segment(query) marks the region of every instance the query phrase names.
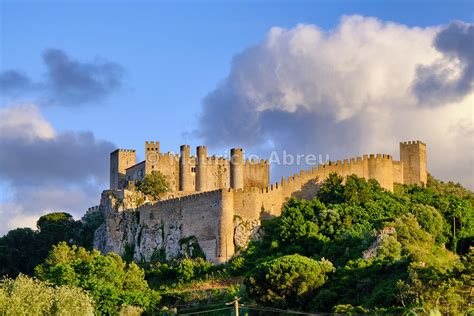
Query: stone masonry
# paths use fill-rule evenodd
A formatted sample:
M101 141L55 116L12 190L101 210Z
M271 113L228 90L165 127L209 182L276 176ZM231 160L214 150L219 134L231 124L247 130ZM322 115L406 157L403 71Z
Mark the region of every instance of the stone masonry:
M345 177L354 174L360 177L377 180L383 188L392 192L394 183L426 185L427 178L426 157L426 145L420 141L400 142L400 161L394 161L390 155L375 154L319 165L288 177L270 185L269 162L264 160L256 161L245 160L243 149L232 149L230 159L218 157L208 157L206 146L197 147L195 156L191 156L189 145L181 146L179 155L160 153L158 142L145 142L146 160L137 164L135 150L119 149L111 153L110 189L103 192L99 208L105 215L105 222L95 233L94 247L104 253L111 252L123 254L126 248L133 249L135 260L149 260L157 253L164 253L169 260L186 253L185 247L197 247L185 243L191 239L196 241L208 260L215 262L227 262L238 249L242 247L252 238L258 237L260 220L280 215L283 204L291 197L312 199L320 184L329 174L335 172ZM141 179L154 170L159 171L165 175L171 188L164 200L135 205L126 201L134 201L130 183Z

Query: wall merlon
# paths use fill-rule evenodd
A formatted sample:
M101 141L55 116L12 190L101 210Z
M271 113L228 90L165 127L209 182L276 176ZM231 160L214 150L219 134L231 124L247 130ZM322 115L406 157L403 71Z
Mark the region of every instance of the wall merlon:
M145 145L159 145L159 141L145 141Z
M111 152L111 154L117 152L128 152L132 153L137 151L134 149L116 149L115 151Z

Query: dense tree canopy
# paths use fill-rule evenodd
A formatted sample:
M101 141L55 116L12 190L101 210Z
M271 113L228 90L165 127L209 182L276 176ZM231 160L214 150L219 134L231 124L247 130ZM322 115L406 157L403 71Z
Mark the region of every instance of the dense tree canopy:
M235 273L251 271L246 282L250 291L258 301L268 304L281 304L281 298L278 281L289 276L284 270L270 270L269 266L294 254L316 259L325 258L334 264L335 270L321 287L311 293L311 303L294 300L287 300L289 308L319 311L339 310L356 312L379 309L416 308L427 306L433 310L459 312L468 308L469 268L466 258L472 255L469 251L474 233L474 201L472 193L453 183L443 183L430 177L426 188L413 185L397 185L394 193L386 191L374 180L367 181L354 175L344 179L336 174L331 174L311 201L292 199L286 204L280 217L263 223L265 233L262 240L252 242L239 258L232 259L231 268L238 263ZM448 297L443 296L446 291L450 293Z
M70 214L62 212L57 212L41 216L37 222L38 231L34 231L29 228L20 228L10 231L4 236L0 238L0 276L7 275L11 277L15 277L20 273L31 275L35 266L41 263L47 256L52 247L62 241L72 244L76 244L91 249L92 245L94 232L103 221L103 214L100 212L94 212L88 213L79 221L74 220Z
M97 251L88 251L81 247L69 246L64 241L55 246L43 264L36 267L35 274L38 279L49 282L55 285L65 285L79 287L87 291L95 301L97 312L105 314L115 314L122 305L133 305L148 309L153 308L159 301L159 296L150 289L144 278L145 274L143 270L134 263L127 264L121 257L113 253L103 256Z
M40 218L37 231L26 229L14 229L0 239L0 274L14 276L21 272L31 273L36 265L37 286L44 287L44 293L53 293L53 287L40 282L46 281L70 293L86 294L94 302L95 314L115 314L121 309L129 313L144 310L153 314L161 307L157 304L180 304L185 300L196 300L198 288L208 281L211 285L210 294L200 301L207 303L212 300L227 301L226 297L219 296L213 282L239 282L238 288L229 287L227 293L240 296L247 302L302 311L350 313L428 313L459 314L472 312L469 300L473 275L474 203L474 194L457 184L438 181L430 176L426 187L411 185L395 185L394 193L386 191L374 180L366 180L353 175L345 178L331 173L312 200L289 199L279 217L262 221L262 237L252 242L224 265L214 265L203 260L198 238L190 237L180 240L180 246L186 250L184 256L168 261L163 248L156 250L150 263L128 264L116 254L103 255L74 245L91 246L94 231L103 221L102 211L89 213L79 222L66 213L53 213ZM147 194L157 197L162 194L165 186L161 175L155 173L137 186ZM38 301L26 301L36 308L53 308L46 301L63 302L76 306L69 293L61 299L38 294ZM0 312L18 300L12 291L0 286ZM18 311L26 305L18 303ZM1 284L13 284L11 279Z

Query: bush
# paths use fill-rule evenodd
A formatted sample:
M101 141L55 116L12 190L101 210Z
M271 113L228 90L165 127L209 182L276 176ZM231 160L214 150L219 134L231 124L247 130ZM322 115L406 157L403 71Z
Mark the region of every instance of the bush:
M204 276L208 272L209 272L212 267L212 263L208 262L201 258L193 259L185 258L181 260L176 268L176 272L177 278L181 283L185 283L190 281L195 278L200 276Z
M161 172L157 171L152 171L152 173L146 175L142 181L137 182L136 186L138 190L144 194L155 198L159 198L161 194L165 193L169 190L169 186L166 180L166 178Z
M0 314L5 315L94 315L94 303L87 293L76 287L64 286L52 287L43 282L29 278L23 275L19 275L16 279L4 279L0 285Z
M266 304L270 304L283 308L295 308L305 306L315 290L323 285L329 277L326 275L334 271L332 263L326 260L318 261L297 254L295 255L288 255L259 264L245 281L246 286L249 288L249 294L259 302Z

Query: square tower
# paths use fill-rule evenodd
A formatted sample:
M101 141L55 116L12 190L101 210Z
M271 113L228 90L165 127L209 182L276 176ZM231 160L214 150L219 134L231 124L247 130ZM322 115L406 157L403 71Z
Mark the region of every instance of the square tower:
M403 164L403 184L417 184L422 186L426 186L427 182L426 152L426 144L420 141L410 141L406 142L400 142L400 160Z
M160 155L160 143L157 141L146 141L145 144L145 173L147 174L151 174L153 170L154 171L158 171L158 167Z
M136 151L129 149L118 149L110 154L110 189L121 189L125 186L126 182L126 169L136 164Z

